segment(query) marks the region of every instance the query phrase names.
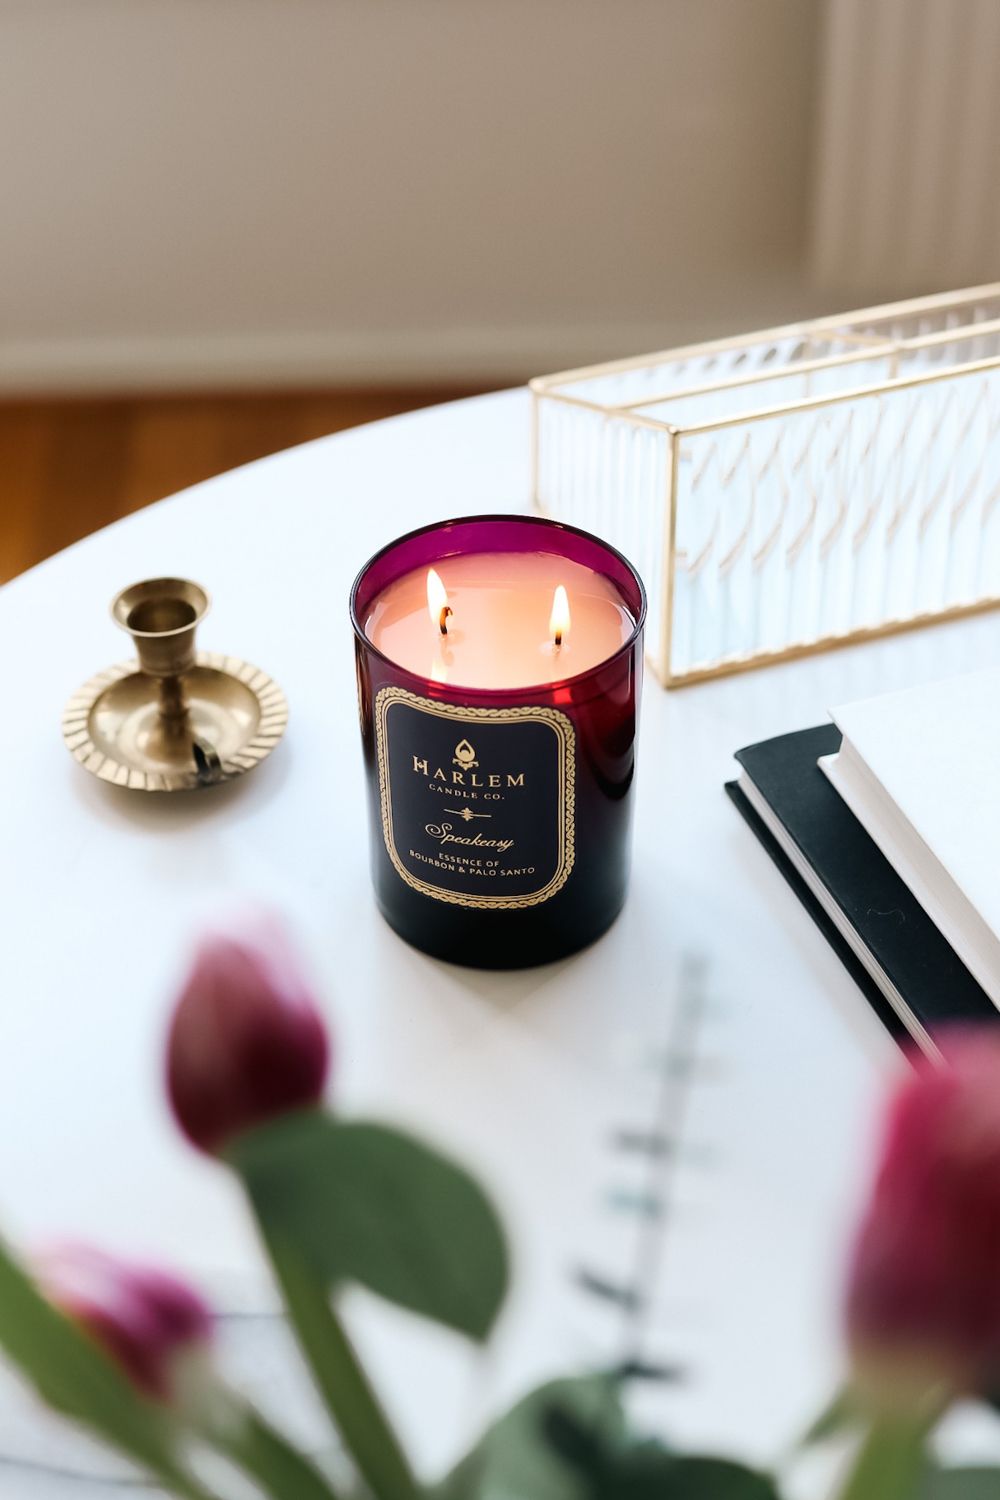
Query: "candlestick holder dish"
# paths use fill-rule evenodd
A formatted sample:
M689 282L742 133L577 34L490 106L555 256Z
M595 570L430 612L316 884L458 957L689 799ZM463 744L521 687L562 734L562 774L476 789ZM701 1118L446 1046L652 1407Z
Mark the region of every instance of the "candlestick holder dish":
M112 619L133 638L138 659L109 667L84 683L67 703L61 723L64 741L76 760L99 779L130 790L166 792L195 790L229 781L255 768L270 754L283 735L289 713L282 689L261 669L230 655L195 651L195 634L210 605L206 590L186 579L146 579L121 591L111 603Z

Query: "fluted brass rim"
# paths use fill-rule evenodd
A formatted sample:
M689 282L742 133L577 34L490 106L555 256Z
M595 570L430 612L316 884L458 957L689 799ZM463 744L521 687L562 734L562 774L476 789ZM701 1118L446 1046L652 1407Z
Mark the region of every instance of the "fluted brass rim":
M149 792L170 792L198 790L232 780L250 771L268 757L283 736L288 720L287 700L280 686L263 670L239 658L219 653L197 652L195 667L218 675L223 686L227 678L239 683L253 695L259 708L259 719L250 733L208 773L194 764L173 770L152 769L137 757L131 760L106 751L94 742L91 716L100 699L110 687L126 677L141 675L134 659L110 667L92 677L77 690L65 706L62 721L63 741L75 760L98 779L126 789ZM149 676L149 701L156 702L158 690L156 679Z

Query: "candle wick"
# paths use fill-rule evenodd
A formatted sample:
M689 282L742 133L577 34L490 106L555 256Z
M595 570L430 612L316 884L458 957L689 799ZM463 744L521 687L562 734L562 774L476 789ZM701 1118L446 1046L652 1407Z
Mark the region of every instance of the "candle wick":
M556 649L561 648L562 642L562 630L556 630L554 636L554 642Z
M439 622L439 628L442 636L448 635L447 620L453 614L453 610L449 605L444 605L440 611Z

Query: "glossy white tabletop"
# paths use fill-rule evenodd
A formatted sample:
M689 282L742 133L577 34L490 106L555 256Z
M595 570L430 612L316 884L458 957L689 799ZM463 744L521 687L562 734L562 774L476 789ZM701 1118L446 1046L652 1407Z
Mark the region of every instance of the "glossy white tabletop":
M291 913L326 998L338 1041L334 1097L351 1111L376 1111L410 1122L476 1164L490 1180L512 1226L519 1281L485 1369L458 1342L366 1301L351 1311L399 1421L426 1464L444 1461L478 1413L546 1373L614 1358L621 1350L621 1314L575 1289L577 1266L627 1282L637 1221L610 1200L641 1180L641 1165L609 1147L614 1128L648 1122L656 1056L669 1026L678 967L688 952L707 958L712 997L687 1132L693 1149L676 1182L647 1354L685 1367L686 1381L648 1392L642 1411L683 1442L715 1442L764 1457L783 1446L824 1397L837 1369L837 1281L851 1213L867 1174L866 1140L875 1100L898 1055L864 1000L722 793L735 748L763 737L822 721L828 705L995 659L1000 617L986 617L667 695L649 678L644 698L632 891L622 918L592 950L548 968L500 975L448 968L408 948L384 925L371 900L347 590L358 567L380 545L406 529L445 516L528 506L528 402L519 392L436 408L319 441L217 478L125 520L48 561L0 591L3 679L0 802L0 1223L26 1242L65 1232L172 1259L214 1279L259 1272L240 1197L224 1173L185 1149L170 1126L159 1080L166 1009L192 933L217 910L248 896ZM292 712L286 740L268 763L238 784L179 798L128 794L92 779L64 751L58 726L63 702L81 680L129 653L106 613L111 595L130 580L173 572L203 581L215 598L200 644L257 662L285 686Z

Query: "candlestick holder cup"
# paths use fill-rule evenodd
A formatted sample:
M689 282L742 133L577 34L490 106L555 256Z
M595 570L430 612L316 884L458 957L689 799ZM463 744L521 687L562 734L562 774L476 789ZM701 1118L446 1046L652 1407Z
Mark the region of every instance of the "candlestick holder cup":
M104 781L133 790L154 791L195 790L233 779L258 765L281 739L287 720L287 705L280 687L261 670L235 657L196 651L195 635L210 606L209 595L200 585L184 579L164 578L141 581L121 591L111 604L112 619L132 638L138 659L106 669L82 686L67 705L63 719L63 740L81 765Z
M158 579L141 582L121 591L111 603L112 618L131 636L143 673L157 680L160 697L161 732L165 734L187 714L183 679L195 666L195 632L210 607L209 595L198 585L182 579Z

